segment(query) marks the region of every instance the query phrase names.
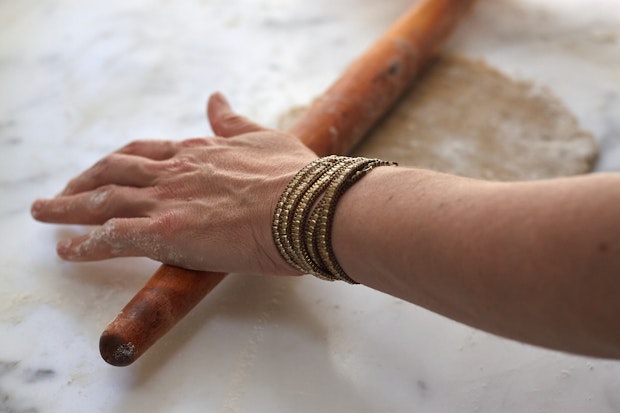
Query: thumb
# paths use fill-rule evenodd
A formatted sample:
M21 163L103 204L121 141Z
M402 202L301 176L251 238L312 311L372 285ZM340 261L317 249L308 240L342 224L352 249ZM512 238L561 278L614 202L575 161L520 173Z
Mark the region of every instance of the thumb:
M226 99L221 93L215 93L209 97L207 108L207 116L213 131L217 136L226 137L230 137L246 133L261 131L267 129L234 112Z

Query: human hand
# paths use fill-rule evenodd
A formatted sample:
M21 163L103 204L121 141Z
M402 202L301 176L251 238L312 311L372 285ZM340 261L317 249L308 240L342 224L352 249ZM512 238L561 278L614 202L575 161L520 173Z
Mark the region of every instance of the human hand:
M216 137L190 139L182 141L162 141L150 140L136 141L107 156L69 182L65 189L55 198L35 200L31 211L34 218L43 222L69 224L96 225L88 234L59 241L57 251L61 258L71 261L92 261L118 257L143 256L168 264L194 270L255 273L260 274L293 274L297 273L279 254L271 236L271 219L277 200L287 184L297 171L318 157L297 139L284 133L264 128L234 113L222 95L214 94L209 100L207 114Z

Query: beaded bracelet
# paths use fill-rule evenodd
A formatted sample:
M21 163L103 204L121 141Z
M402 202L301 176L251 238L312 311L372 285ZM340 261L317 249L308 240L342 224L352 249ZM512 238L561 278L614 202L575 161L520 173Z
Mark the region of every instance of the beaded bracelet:
M272 223L272 233L274 241L282 257L292 266L302 272L312 274L319 278L331 281L340 280L353 284L358 284L346 274L337 261L331 243L331 229L337 203L343 193L374 168L380 166L397 165L393 162L359 157L355 158L332 155L315 160L300 170L291 180L283 192L276 206Z

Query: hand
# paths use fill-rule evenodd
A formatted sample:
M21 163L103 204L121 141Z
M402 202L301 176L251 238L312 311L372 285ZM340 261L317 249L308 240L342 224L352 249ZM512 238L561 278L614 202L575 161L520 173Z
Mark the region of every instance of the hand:
M89 261L131 256L145 256L164 263L195 270L273 274L297 274L281 257L271 237L271 219L277 201L288 182L299 169L316 158L315 154L293 136L264 128L234 113L222 95L216 94L210 98L207 110L211 126L217 137L191 139L182 141L136 141L107 156L71 181L61 194L52 199L39 199L31 206L34 219L52 223L97 225L86 235L60 241L57 246L59 257L70 261Z

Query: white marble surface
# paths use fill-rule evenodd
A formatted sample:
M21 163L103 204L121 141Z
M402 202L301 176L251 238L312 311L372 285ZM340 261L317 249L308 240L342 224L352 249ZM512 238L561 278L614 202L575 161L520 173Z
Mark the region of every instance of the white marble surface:
M54 195L67 180L100 157L132 139L148 137L180 138L209 134L202 111L207 95L216 89L225 92L238 110L268 125L275 125L277 115L293 104L306 103L326 86L409 5L410 1L338 0L241 0L135 1L21 0L0 2L0 308L0 412L406 412L620 412L620 362L584 358L531 347L476 331L367 288L328 284L314 279L264 279L241 275L230 276L188 317L134 365L124 368L110 367L99 358L97 346L100 332L158 265L134 258L82 265L64 263L55 257L54 244L60 238L83 228L49 226L32 221L28 208L34 197ZM620 170L620 3L614 0L482 0L448 45L451 51L482 58L511 75L551 88L575 113L582 126L595 134L603 150L597 170Z

